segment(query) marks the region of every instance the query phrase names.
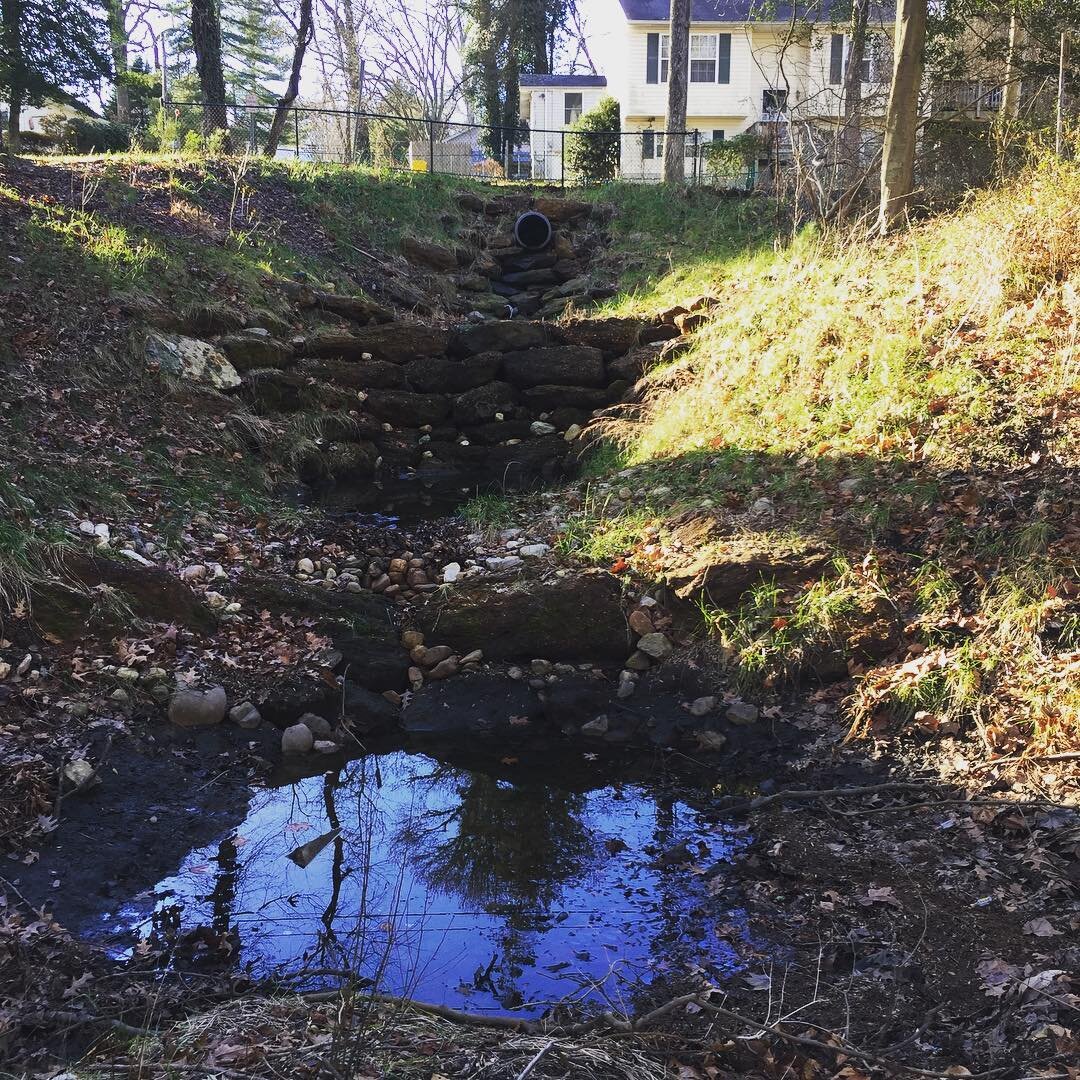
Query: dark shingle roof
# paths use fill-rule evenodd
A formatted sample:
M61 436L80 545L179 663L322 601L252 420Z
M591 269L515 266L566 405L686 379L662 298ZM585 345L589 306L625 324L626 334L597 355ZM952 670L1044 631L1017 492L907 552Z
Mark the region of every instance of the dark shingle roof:
M561 86L584 87L604 87L608 84L606 77L597 75L541 74L522 74L519 78L519 85L526 88L531 87Z
M790 20L794 5L784 0L692 0L691 18L693 22L786 22ZM797 6L798 17L827 22L831 21L846 22L850 16L850 5L841 0L812 0ZM631 21L667 22L670 18L670 0L620 0L625 17Z

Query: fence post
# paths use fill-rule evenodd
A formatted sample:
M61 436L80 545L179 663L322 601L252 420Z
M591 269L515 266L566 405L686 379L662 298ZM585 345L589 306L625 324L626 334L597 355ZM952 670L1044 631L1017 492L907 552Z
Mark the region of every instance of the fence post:
M700 156L699 137L700 133L698 128L694 128L694 167L693 176L695 187L699 182L699 168Z
M294 106L294 128L295 150L295 157L298 161L300 157L300 144L299 121L299 110Z
M560 130L560 184L561 188L565 189L566 172L565 153L565 128Z
M429 118L428 122L429 138L428 170L430 175L434 175L435 155L435 146L434 121Z

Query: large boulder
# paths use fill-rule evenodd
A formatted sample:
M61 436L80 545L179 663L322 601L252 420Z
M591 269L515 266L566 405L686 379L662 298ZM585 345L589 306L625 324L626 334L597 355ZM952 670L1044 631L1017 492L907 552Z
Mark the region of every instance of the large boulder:
M355 360L313 359L305 362L296 369L304 375L318 380L332 383L336 386L357 390L387 389L408 390L409 384L402 366L385 361L373 360L369 361Z
M456 423L466 425L479 424L493 419L497 413L507 413L513 408L517 397L515 389L507 383L499 382L491 382L464 393L455 398L453 404L453 416Z
M504 376L508 382L521 387L533 387L548 384L558 384L588 387L600 387L606 382L602 352L596 348L581 346L554 346L507 353L503 364Z
M441 357L429 357L419 358L408 363L405 368L405 373L410 384L414 389L422 392L459 393L478 387L495 379L501 366L502 358L501 354L489 352L458 360L452 360Z
M169 720L178 726L186 728L197 728L215 726L221 723L226 715L227 697L223 687L217 686L205 691L193 689L179 691L174 694L170 702L168 712Z
M548 329L543 324L514 320L483 323L458 331L450 337L448 350L455 355L468 356L490 351L507 352L541 346L548 340Z
M462 653L480 648L487 660L526 661L538 658L579 662L623 662L630 651L630 640L621 602L621 585L614 576L598 571L545 580L521 579L500 582L482 581L457 584L443 596L431 599L419 610L421 628Z
M208 342L178 334L162 332L153 332L147 336L145 348L145 359L150 368L170 377L199 386L220 390L230 390L240 385L241 379L236 369L223 352Z
M256 328L243 331L223 337L219 342L219 348L238 371L247 371L254 368L286 368L294 362L294 353L291 346Z
M448 333L440 328L409 322L362 327L351 333L329 332L315 334L304 341L300 347L301 355L308 357L331 357L360 360L365 359L364 354L370 354L369 359L382 360L398 363L404 363L419 356L439 355L446 350Z
M748 590L764 582L774 583L782 588L795 588L829 573L834 557L827 548L800 540L785 541L772 537L767 542L730 535L730 528L707 513L691 512L671 522L669 547L684 552L684 556L665 565L664 570L668 582L679 598L691 600L705 598L713 607L734 607Z
M395 426L418 427L429 424L436 425L450 414L450 402L445 396L437 394L421 394L390 390L370 391L367 401L367 407L374 416Z
M563 344L599 348L608 356L621 355L636 345L647 324L642 320L632 318L612 317L600 319L587 319L561 324L553 329L554 337Z
M554 224L563 224L579 220L589 215L592 208L591 204L583 201L557 197L539 197L534 200L533 207L536 211L543 214Z

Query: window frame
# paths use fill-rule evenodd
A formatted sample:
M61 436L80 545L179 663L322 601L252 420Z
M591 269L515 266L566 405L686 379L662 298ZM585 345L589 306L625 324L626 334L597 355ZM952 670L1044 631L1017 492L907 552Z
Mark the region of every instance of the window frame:
M689 38L689 47L688 56L689 64L688 83L717 83L717 76L719 60L719 44L720 34L715 33L690 33ZM712 57L694 56L695 41L699 42L711 39L712 44ZM707 76L699 77L695 76L695 64L702 65L709 65L709 72Z
M658 76L660 84L669 82L670 61L670 34L660 32L659 36L658 47Z
M569 127L581 117L584 111L583 104L583 92L564 92L563 96L564 126ZM576 116L571 116L573 109L569 102L571 98L577 98Z

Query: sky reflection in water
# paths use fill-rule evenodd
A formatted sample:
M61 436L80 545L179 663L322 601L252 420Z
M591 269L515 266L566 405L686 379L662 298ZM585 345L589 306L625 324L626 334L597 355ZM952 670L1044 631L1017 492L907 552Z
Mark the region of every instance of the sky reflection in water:
M636 982L698 966L719 975L738 969L738 959L723 938L745 934L744 916L708 894L712 871L741 841L730 829L702 821L690 807L637 785L609 786L580 794L534 783L516 784L444 765L427 756L399 752L355 761L339 772L254 794L246 821L221 844L193 851L176 875L159 883L153 920L130 907L108 921L117 929L134 926L140 936L203 925L240 935L240 962L261 975L280 967L359 970L387 992L478 1011L542 1014L550 1004L570 997L603 1000L624 1008ZM305 868L288 858L301 844L317 850Z

